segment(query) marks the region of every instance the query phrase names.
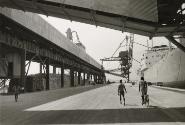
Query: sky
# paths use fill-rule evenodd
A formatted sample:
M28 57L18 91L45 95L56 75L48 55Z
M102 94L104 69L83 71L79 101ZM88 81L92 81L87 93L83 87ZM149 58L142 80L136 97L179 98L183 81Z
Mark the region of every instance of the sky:
M86 24L73 21L72 22L68 20L52 17L48 17L43 15L39 15L59 31L66 36L66 32L69 27L72 31L76 31L78 34L80 41L80 42L84 44L86 48L86 52L97 61L101 63L100 59L107 57L111 57L112 55L118 47L121 42L122 41L123 41L126 35L130 36L130 33L128 33L115 30L107 28L99 27L100 26L97 27L93 25ZM141 60L141 57L147 48L136 44L134 44L133 57L135 59L139 61ZM135 80L139 79L139 78L136 73L138 68L140 67L140 64L135 61L133 61L133 65L131 69L131 80ZM149 38L144 36L134 34L134 42L140 43L144 45L147 45L147 40L149 40ZM103 65L105 69L113 69L118 68L119 64L119 62L104 62L104 65ZM168 45L168 41L164 38L154 38L153 41L153 45L159 45L165 44ZM121 78L114 76L110 75L106 75L107 79L114 80L118 80ZM120 51L124 51L126 49L125 47L121 47L114 56L118 56L118 55ZM35 72L35 70L34 69L30 69L29 74ZM152 44L151 39L149 42L149 46L151 46ZM33 67L39 68L38 65ZM76 37L74 34L74 39L76 39Z

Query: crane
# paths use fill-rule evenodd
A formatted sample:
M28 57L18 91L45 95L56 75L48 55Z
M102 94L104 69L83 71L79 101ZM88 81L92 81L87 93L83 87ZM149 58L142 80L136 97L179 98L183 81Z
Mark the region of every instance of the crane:
M118 47L112 55L112 56L108 58L100 59L102 61L102 65L103 67L103 62L106 61L116 61L120 62L120 66L122 67L116 69L110 70L104 70L105 73L111 74L113 75L122 77L127 79L128 83L129 81L129 74L130 74L129 70L132 66L133 54L133 46L134 38L134 34L130 34L130 37L128 36L125 37L123 41L122 40ZM125 47L127 47L126 50L127 51L123 51L119 52L119 56L118 57L114 57L114 56L118 50L122 47L123 47L122 45L125 41L126 43ZM116 71L121 71L121 74L114 73L112 73Z

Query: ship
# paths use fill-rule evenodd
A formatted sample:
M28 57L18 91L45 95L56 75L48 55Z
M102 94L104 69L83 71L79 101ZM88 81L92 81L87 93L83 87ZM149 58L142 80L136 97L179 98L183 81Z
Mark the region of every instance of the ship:
M141 62L140 75L144 77L147 82L155 85L164 86L170 87L181 88L185 89L185 53L181 50L175 47L172 47L169 43L169 46L165 45L157 46L155 46L150 49L146 50L146 52L142 55ZM185 46L185 38L180 38L179 41L181 44Z

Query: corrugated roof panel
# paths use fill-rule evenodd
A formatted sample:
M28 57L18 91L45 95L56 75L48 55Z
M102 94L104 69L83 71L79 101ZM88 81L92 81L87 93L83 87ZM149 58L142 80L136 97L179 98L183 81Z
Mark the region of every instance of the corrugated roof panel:
M163 3L162 5L155 0L43 0L35 1L37 5L43 9L40 10L34 6L33 2L28 0L16 0L16 2L19 6L10 2L11 1L4 0L0 4L0 6L5 6L16 9L23 10L23 8L27 11L34 12L57 17L71 20L89 24L100 26L117 30L129 32L147 36L159 36L168 35L174 31L174 28L170 28L172 23L167 24L167 29L163 26L161 22L158 22L158 10L163 12L161 16L164 17L164 22L166 20L166 16L170 15L165 15L165 11L171 12L172 7L175 0L171 3L168 1L163 1L165 3L165 7L163 9ZM182 26L176 30L175 34L182 34L183 32L181 28L184 25L180 25ZM181 19L176 22L182 21ZM180 24L176 25L177 28ZM168 23L171 20L167 20ZM175 9L172 11L175 12ZM176 16L179 18L179 15ZM159 0L157 1L161 1L163 0ZM177 0L178 2L181 0Z

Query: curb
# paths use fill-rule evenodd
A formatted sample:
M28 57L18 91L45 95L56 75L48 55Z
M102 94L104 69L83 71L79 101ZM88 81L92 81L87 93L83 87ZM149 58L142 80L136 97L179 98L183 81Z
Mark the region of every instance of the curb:
M152 85L151 87L158 88L158 89L162 89L175 92L181 93L185 94L185 89L181 89L175 88L166 87L156 86Z

